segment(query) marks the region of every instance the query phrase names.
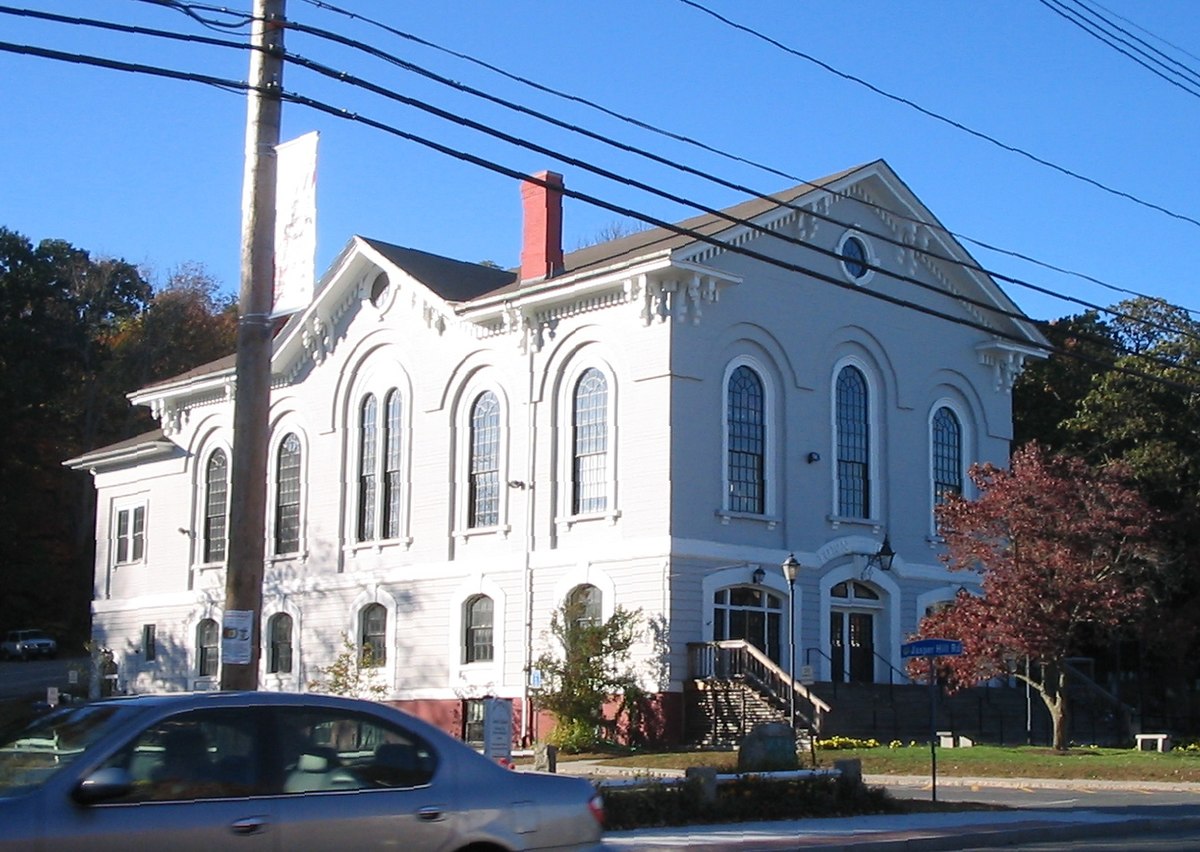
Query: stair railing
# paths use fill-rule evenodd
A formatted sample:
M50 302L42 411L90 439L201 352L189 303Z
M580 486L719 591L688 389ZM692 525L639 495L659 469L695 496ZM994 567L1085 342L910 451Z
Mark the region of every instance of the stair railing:
M689 668L691 678L728 680L739 679L752 681L760 690L790 708L793 694L810 708L808 715L798 709L797 713L816 734L820 732L824 714L832 708L821 698L810 692L806 686L793 678L758 648L744 640L726 640L710 643L689 643Z

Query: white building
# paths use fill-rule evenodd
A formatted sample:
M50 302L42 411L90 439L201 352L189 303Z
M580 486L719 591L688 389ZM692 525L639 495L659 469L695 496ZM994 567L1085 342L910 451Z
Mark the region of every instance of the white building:
M312 306L290 320L274 339L262 672L264 689L300 690L342 650L343 635L377 650L390 699L458 732L470 699L489 694L514 698L528 736L528 669L542 649L550 612L572 594L585 597L606 617L616 605L642 610L650 626L642 653L647 684L660 698L666 737L677 737L691 643L744 638L783 665L811 663L816 679L883 680L901 664L899 648L929 606L951 598L965 579L942 569L932 513L939 494L969 489L965 471L975 461L1007 462L1011 433L1010 388L1026 357L1041 355L1043 337L881 160L726 212L740 223L709 215L562 255L560 193L531 182L523 185L527 229L519 272L475 265L354 236L320 283ZM162 430L70 460L71 466L92 471L99 494L93 637L116 654L122 686L131 691L207 688L217 681L226 540L234 376L233 357L130 395L157 415ZM802 565L792 598L779 566L791 552ZM897 554L889 572L870 560L886 537Z

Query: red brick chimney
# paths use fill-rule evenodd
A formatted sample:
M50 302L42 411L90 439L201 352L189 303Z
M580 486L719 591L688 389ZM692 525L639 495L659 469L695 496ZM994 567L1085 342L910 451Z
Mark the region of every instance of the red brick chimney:
M523 282L547 279L563 270L562 230L562 196L563 178L561 174L545 171L532 177L545 182L546 186L526 180L521 184L524 218L524 227L520 277Z

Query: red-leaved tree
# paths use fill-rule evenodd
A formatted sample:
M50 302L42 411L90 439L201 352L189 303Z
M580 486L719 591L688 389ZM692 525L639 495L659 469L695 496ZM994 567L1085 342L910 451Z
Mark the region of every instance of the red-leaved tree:
M938 508L939 527L946 544L945 562L950 569L975 571L981 574L983 597L960 593L953 605L924 618L919 625L920 636L959 639L963 644L963 656L941 659L951 690L1010 673L1027 682L1040 694L1053 722L1053 747L1067 748L1066 662L1087 641L1110 635L1148 604L1144 581L1157 562L1151 533L1157 519L1138 492L1129 486L1121 469L1093 470L1075 456L1051 455L1034 443L1015 451L1008 470L990 464L973 466L970 475L980 494L976 500L953 499ZM1014 669L1013 661L1031 661L1032 665Z

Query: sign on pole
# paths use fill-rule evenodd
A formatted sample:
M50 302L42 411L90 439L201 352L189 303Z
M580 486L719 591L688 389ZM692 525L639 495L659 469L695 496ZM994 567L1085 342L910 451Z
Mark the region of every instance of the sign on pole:
M956 656L963 654L962 641L938 638L928 638L901 644L901 658Z
M931 796L933 801L937 802L937 764L936 760L937 726L937 709L936 674L933 662L934 658L948 656L957 656L963 653L962 641L939 638L927 638L901 644L901 658L909 658L924 657L928 659L929 666L930 706L930 745L931 767Z
M251 642L254 619L254 612L250 610L228 610L224 612L222 633L221 656L223 662L245 665L251 663Z

